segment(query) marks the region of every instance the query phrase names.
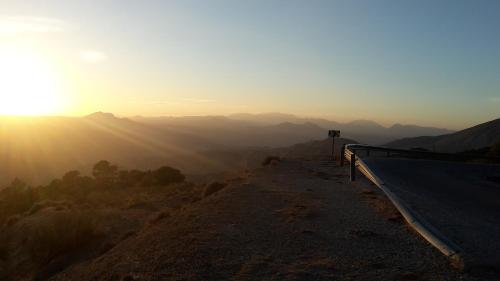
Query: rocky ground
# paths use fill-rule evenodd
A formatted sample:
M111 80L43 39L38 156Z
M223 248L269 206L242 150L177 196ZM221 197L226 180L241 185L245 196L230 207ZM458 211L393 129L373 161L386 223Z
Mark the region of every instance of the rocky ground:
M285 160L235 177L227 186L203 199L176 209L170 209L150 222L140 231L129 236L98 258L77 263L54 276L52 280L289 280L485 280L485 278L461 273L451 267L445 257L407 227L399 214L381 194L366 181L361 180L354 184L349 183L347 168L334 167L329 162L313 161Z

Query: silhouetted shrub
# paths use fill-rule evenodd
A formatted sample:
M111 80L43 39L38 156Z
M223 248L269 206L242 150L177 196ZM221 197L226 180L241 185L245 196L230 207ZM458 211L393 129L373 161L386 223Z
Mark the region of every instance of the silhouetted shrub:
M206 197L210 196L210 195L219 191L225 188L227 185L226 183L218 182L217 180L206 185L203 194L203 196Z
M27 185L22 181L16 178L10 185L3 189L0 193L0 197L2 201L0 205L0 219L4 219L10 215L23 213L29 210L34 203L38 198L37 194L34 192L33 188Z
M65 185L70 186L75 185L77 184L80 177L80 172L75 170L74 170L66 173L62 178L62 183Z
M183 182L185 180L185 176L178 170L171 167L165 166L163 166L153 172L153 176L156 183L160 185L167 185L175 183Z
M118 172L118 184L125 187L130 187L138 185L143 185L140 183L142 183L145 177L148 173L148 172L137 170L129 170L131 171L126 170L122 170Z
M62 197L63 195L63 185L62 180L58 179L53 179L47 186L43 186L38 188L38 192L42 200L56 200Z
M263 160L262 165L265 166L272 164L275 164L281 161L281 158L277 156L268 156Z
M92 172L92 174L96 180L98 184L103 185L112 185L115 181L117 177L117 175L118 167L115 165L111 165L108 161L104 160L101 160L94 165Z
M80 202L85 200L85 198L91 190L89 189L94 185L94 181L92 178L85 176L81 176L79 171L70 171L65 174L62 178L61 183L61 187L59 191L61 194L68 198L70 198ZM51 199L56 199L54 198L48 198Z

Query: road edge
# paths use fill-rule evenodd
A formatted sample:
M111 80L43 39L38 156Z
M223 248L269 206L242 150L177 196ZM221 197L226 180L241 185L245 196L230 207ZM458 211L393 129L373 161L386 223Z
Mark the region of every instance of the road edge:
M396 195L389 188L368 166L362 159L356 157L356 165L362 174L364 175L380 189L381 189L405 219L408 224L420 235L449 259L452 265L456 268L461 271L467 270L469 264L466 260L463 250L457 245L441 233L434 227L414 212Z

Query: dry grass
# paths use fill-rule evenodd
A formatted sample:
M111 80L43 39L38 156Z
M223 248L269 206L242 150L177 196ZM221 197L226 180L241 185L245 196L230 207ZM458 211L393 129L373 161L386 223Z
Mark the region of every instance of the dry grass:
M102 233L98 224L99 218L96 212L86 211L77 211L73 209L58 210L52 206L37 211L32 215L27 214L17 219L16 223L9 226L5 224L0 233L0 280L44 280L56 272L60 271L83 255L90 253L101 241Z

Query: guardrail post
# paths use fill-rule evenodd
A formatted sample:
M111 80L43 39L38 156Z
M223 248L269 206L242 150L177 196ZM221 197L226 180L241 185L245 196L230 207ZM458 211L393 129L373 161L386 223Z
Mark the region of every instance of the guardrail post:
M366 156L370 156L370 150L368 150L370 149L366 150Z
M340 158L340 166L342 167L344 163L345 153L345 145L346 144L342 145L341 149Z
M350 158L350 182L355 181L356 165L356 151L354 150L351 155Z

